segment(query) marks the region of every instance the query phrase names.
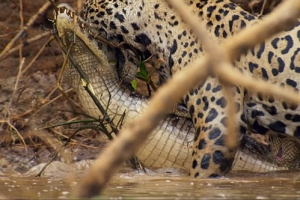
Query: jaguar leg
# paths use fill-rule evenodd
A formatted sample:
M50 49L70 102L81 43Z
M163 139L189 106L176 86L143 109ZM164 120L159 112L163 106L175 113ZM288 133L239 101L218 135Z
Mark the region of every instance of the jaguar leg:
M222 86L213 79L208 79L203 86L190 91L185 100L188 106L196 131L194 140L192 157L193 155L192 166L190 172L190 176L195 178L202 177L216 177L224 175L230 171L237 149L229 149L226 145L225 141L227 114L226 107L227 103L222 91ZM236 92L234 93L236 108L236 121L241 118L242 108L242 100L240 91ZM212 95L207 96L208 92L212 94ZM242 132L244 130L238 130Z

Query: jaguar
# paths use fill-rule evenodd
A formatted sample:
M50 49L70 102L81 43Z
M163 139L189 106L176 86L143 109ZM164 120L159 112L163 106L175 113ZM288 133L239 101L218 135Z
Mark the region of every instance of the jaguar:
M165 1L159 0L87 0L84 6L84 19L97 34L106 37L108 41L113 41L118 43L116 54L118 58L118 69L125 82L131 81L137 69L133 66L138 66L138 60L135 55L139 54L142 59L146 59L153 63L161 77L162 83L169 79L173 74L177 73L198 57L205 53L201 45L187 25ZM195 178L202 177L216 177L224 175L231 169L236 152L230 149L225 145L226 123L227 118L226 113L227 102L223 95L222 86L216 78L212 75L204 82L188 92L183 98L184 103L188 109L195 128L190 176ZM248 73L283 87L299 90L300 56L300 28L298 23L294 29L280 33L242 55L233 65L244 73ZM282 137L290 137L298 141L300 134L300 109L298 105L288 103L260 93L253 93L237 85L234 90L234 95L237 113L237 120L239 124L239 132L241 136L252 133L266 135L273 132ZM227 0L185 0L185 2L206 26L207 30L212 34L211 39L221 43L227 38L235 34L245 27L258 22L260 18L248 13L235 4ZM157 64L157 60L163 60Z

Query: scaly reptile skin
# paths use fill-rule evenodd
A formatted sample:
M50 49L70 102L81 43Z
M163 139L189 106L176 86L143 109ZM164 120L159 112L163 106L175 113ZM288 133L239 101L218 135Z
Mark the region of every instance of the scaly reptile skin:
M56 16L56 25L59 37L61 38L65 46L70 47L70 53L88 77L91 83L92 89L102 106L106 107L109 101L107 113L117 123L125 110L126 114L124 121L125 125L134 120L144 110L147 105L147 100L132 95L128 89L120 85L118 76L116 66L109 61L114 59L113 52L104 45L90 37L88 29L81 18L76 16L71 8L65 4L60 4ZM191 150L190 150L195 131L192 123L189 119L173 116L169 116L156 128L137 153L137 156L146 167L174 167L188 170L192 163ZM259 144L253 139L245 137L243 148L236 154L233 170L246 170L259 172L288 169L284 165L278 166L278 162L272 162L279 149L273 149L272 152L277 152L272 154L270 149ZM81 79L77 71L76 71L69 62L65 77L77 93L80 100L86 113L96 118L102 115L95 105L89 95L82 86ZM283 145L278 138L279 142L277 146ZM269 151L267 154L261 151ZM261 162L258 158L265 160ZM76 37L74 35L75 31Z

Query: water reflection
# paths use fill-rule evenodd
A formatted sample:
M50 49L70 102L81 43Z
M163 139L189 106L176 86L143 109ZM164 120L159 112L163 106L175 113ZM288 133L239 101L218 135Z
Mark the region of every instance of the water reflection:
M220 199L238 199L242 198L253 199L275 199L300 198L300 171L288 172L275 172L263 174L244 172L232 172L228 177L219 179L201 179L203 180L189 179L186 175L186 173L172 169L167 169L151 172L147 175L130 170L124 167L113 179L108 185L102 196L105 198L125 198L136 199L140 198L171 199L199 198ZM9 199L15 199L54 198L63 199L71 197L71 192L75 189L78 182L85 171L85 167L75 167L72 173L53 171L54 173L47 172L45 177L34 177L29 174L24 175L8 173L0 173L0 199L3 195Z

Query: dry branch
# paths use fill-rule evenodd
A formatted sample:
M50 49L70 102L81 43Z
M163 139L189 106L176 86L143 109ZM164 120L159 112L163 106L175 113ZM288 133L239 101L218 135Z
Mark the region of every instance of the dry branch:
M4 49L0 54L0 60L7 55L8 52L19 38L24 34L29 27L33 25L33 24L39 16L47 10L51 4L49 3L51 2L46 2L38 11L35 15L32 16L25 26L24 27L22 23L21 25L23 26L20 31L16 34L14 38L8 43ZM21 16L21 22L23 21Z
M44 32L38 35L32 37L26 40L26 44L24 43L22 43L12 48L7 50L4 55L0 58L0 61L7 57L10 54L18 50L26 45L30 44L43 38L47 36L50 36L52 33L49 31L45 31L47 32Z
M30 62L24 69L22 72L23 75L33 64L41 54L47 46L54 38L55 37L51 36L49 38L39 50L35 55L34 57Z
M150 133L165 116L174 104L188 91L196 85L205 80L209 72L206 69L208 63L212 63L215 57L208 54L204 57L197 59L179 73L175 74L169 82L160 88L150 101L148 107L141 116L127 127L122 130L120 135L102 153L86 175L80 185L78 192L78 196L83 197L91 197L103 190L106 184L120 165L126 160L130 158ZM232 61L244 52L267 39L269 37L280 31L293 27L298 17L300 17L300 0L291 0L284 3L262 22L241 32L220 47L222 53L222 48L226 49L225 53L222 57ZM234 83L243 85L257 91L261 87L268 87L267 91L271 91L274 96L279 94L282 99L289 100L289 102L300 103L300 95L296 93L290 93L288 97L282 95L282 88L280 95L277 91L278 88L272 86L272 90L267 83L261 81L264 85L257 86L258 81L247 75L247 84L244 76L238 73L224 62L219 66L220 70L215 67L214 73L216 73L221 80L231 84L235 81ZM181 1L170 1L171 4ZM184 5L179 8L185 10ZM231 75L231 79L228 78L227 75ZM236 80L243 81L242 84ZM217 51L213 50L214 54Z

